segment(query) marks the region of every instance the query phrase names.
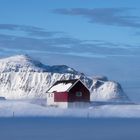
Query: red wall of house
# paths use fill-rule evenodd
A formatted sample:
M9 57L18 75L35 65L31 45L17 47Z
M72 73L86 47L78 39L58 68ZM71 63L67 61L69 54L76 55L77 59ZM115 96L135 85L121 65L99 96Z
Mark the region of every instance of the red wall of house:
M66 92L55 92L54 95L54 102L68 102L68 93Z
M54 102L90 102L90 93L88 89L79 81L80 82L78 82L71 88L69 92L55 92L54 95ZM77 96L76 93L78 92L82 92L82 96Z
M71 102L81 101L82 102L89 102L90 100L90 93L88 89L79 81L80 82L76 82L78 83L72 88L71 89L69 92L68 97L68 101ZM76 92L82 92L82 96L78 97L80 96L76 96Z

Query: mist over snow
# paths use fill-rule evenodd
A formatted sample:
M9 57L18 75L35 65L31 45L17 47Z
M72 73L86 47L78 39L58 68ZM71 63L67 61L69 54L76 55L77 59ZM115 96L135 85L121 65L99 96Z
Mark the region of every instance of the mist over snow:
M46 116L61 117L82 117L86 118L89 117L93 118L98 117L140 117L140 105L132 104L130 100L123 90L122 86L117 82L108 80L107 76L93 76L92 78L85 75L85 74L65 65L55 65L53 66L45 65L38 61L33 59L26 55L17 55L10 57L1 59L0 62L0 117L33 117L38 116L42 117ZM91 101L93 101L88 108L75 108L63 109L52 107L46 106L46 92L52 84L58 80L78 79L76 78L80 78L87 86L90 90L91 94ZM96 104L97 102L102 104ZM3 99L6 98L6 100Z
M82 117L87 118L106 117L117 117L132 118L130 117L139 118L140 116L140 105L110 105L92 106L91 107L84 109L75 108L69 109L63 109L51 107L48 107L44 106L45 101L38 101L38 102L31 100L8 100L6 101L0 101L0 117L50 117ZM40 104L41 103L43 104Z

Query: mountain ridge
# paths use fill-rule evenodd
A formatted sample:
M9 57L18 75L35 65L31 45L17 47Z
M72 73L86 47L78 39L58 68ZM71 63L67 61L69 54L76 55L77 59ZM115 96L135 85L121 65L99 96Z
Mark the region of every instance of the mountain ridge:
M51 66L42 64L40 61L33 59L28 55L17 55L9 57L1 59L0 60L0 72L9 72L14 71L12 72L17 72L21 71L22 72L26 71L35 72L47 72L62 73L66 73L79 74L81 73L77 71L72 68L71 68L66 65L55 65ZM4 65L5 64L7 65Z
M18 55L10 57L1 59L0 60L0 96L2 96L8 99L16 99L37 98L45 98L47 89L55 82L58 80L81 79L87 86L91 92L91 100L94 101L106 101L110 100L117 101L121 101L128 100L127 96L124 92L120 84L114 81L110 81L105 77L97 76L92 79L88 77L83 73L77 71L65 65L55 65L53 66L45 65L38 61L33 59L30 57L26 55Z

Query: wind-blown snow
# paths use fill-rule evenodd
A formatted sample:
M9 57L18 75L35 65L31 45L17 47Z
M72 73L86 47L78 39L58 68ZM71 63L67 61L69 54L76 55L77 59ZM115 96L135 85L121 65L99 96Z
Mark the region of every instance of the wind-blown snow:
M104 117L124 117L126 118L135 117L139 118L140 116L140 105L106 105L96 106L92 106L86 109L80 109L76 108L70 109L64 109L52 107L41 106L30 101L16 101L9 100L5 101L0 101L0 117L13 117L13 115L16 117L23 117L40 116L45 117L49 116L56 117L83 117L87 118Z
M53 91L62 92L67 91L72 85L72 83L66 83L68 84L64 83L60 83L56 85L55 85L47 91L50 92L55 92Z
M92 79L88 77L82 73L75 70L74 69L64 65L56 66L49 66L44 65L38 61L34 60L28 56L24 55L18 55L16 56L10 57L8 58L0 59L0 97L4 97L7 99L16 99L39 98L46 98L46 92L56 81L61 80L78 79L80 78L86 85L90 90L91 92L91 101L94 100L99 101L112 100L120 100L125 101L123 100L128 100L128 98L124 92L120 84L114 81L110 81L105 77L101 77L97 76Z

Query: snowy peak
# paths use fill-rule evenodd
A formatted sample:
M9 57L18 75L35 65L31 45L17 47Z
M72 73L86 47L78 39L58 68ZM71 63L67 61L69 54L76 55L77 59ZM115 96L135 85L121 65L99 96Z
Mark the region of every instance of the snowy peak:
M17 56L7 57L9 58L0 59L0 72L43 72L60 73L66 73L77 74L81 74L81 73L65 65L61 65L47 66L38 61L31 58L30 56L26 55L15 55Z
M64 73L68 73L72 74L81 75L81 73L77 71L72 68L69 67L65 65L54 65L52 66L48 66L47 68L47 72L59 73L63 74Z
M36 61L32 59L27 55L15 55L17 56L7 57L9 58L0 59L0 72L18 72L33 71L43 71L44 69L44 65L38 61Z

